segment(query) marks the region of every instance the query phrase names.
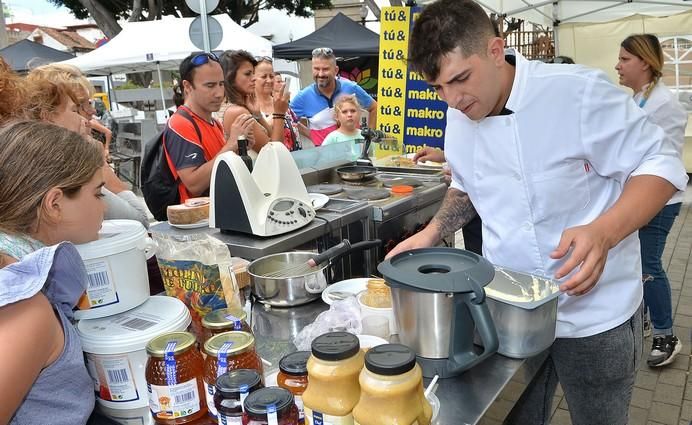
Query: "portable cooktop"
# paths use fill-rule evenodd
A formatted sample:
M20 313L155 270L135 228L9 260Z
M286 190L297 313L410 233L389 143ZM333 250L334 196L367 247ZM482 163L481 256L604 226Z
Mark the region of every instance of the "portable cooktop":
M323 183L325 184L319 184L306 187L309 193L318 193L326 195L333 195L342 192L343 190L342 186L338 184L329 184Z

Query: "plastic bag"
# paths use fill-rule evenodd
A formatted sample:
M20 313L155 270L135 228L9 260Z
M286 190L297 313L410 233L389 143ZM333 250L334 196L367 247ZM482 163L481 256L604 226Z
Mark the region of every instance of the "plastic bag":
M183 236L154 233L153 236L158 245L157 258L167 296L180 298L187 306L192 316L192 331L199 339L203 334L201 324L203 317L213 310L228 307L241 308L239 289L233 276L231 256L227 246L219 240L204 234L196 234Z
M361 314L360 307L355 297L348 297L342 300L335 301L331 304L330 309L319 314L316 318L314 322L308 325L296 335L293 342L299 351L310 351L312 342L317 337L328 332L339 331L343 331L358 335L362 332Z

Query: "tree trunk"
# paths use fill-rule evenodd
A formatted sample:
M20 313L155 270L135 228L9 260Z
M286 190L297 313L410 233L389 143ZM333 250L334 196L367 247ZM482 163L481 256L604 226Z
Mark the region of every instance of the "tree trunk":
M78 0L87 10L98 26L109 39L115 37L122 29L115 18L103 4L98 0Z
M141 20L142 16L142 1L140 0L133 0L131 15L130 14L129 22L137 22Z

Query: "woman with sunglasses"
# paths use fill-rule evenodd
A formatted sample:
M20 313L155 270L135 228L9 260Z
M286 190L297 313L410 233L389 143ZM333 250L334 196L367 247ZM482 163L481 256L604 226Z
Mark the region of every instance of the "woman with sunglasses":
M615 67L621 84L632 89L634 93L633 99L643 110L650 120L662 128L665 135L661 149L665 151L674 152L681 158L684 142L684 133L687 121L687 114L674 95L661 80L664 60L663 51L657 37L651 34L638 34L627 37L621 44L618 61ZM653 344L646 363L651 367L658 367L672 363L676 355L681 349L681 343L673 333L671 287L661 260L668 234L680 210L684 192L678 191L660 212L646 225L639 230L642 261L642 279L644 287L644 302L649 311L653 330Z
M279 125L272 125L261 114L255 91L256 81L255 72L256 60L249 52L242 50L224 52L220 57L220 62L224 72L226 101L230 104L224 113L223 118L224 129L226 133L230 133L231 125L240 115L251 114L255 121L252 127L252 131L248 137L253 145L253 149L257 152L270 141L284 141L284 131L283 124L288 107L289 93L285 92L283 83L278 85L281 95L273 98L273 104L272 122L279 121Z
M290 108L286 112L283 122L273 120L274 108L274 98L282 96L285 84L280 74L274 74L273 61L270 57L263 56L261 57L256 57L257 63L255 67L255 75L256 79L255 88L255 93L259 109L262 116L271 126L276 125L281 125L283 129L283 143L290 151L301 150L301 145L298 135L298 121L297 117ZM286 86L285 90L289 90Z

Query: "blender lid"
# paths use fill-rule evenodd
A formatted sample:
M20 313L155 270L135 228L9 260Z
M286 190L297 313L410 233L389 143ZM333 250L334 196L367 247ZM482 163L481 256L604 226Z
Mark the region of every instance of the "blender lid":
M483 287L492 281L494 276L494 268L491 263L482 257L469 251L452 248L423 248L404 252L384 261L378 265L378 270L383 276L390 287L404 287L410 290L416 290L424 292L449 293L462 293L475 292L477 288Z
M376 374L390 376L403 374L413 369L416 364L416 355L411 349L404 345L400 344L385 344L369 349L365 356L365 367L370 371Z

